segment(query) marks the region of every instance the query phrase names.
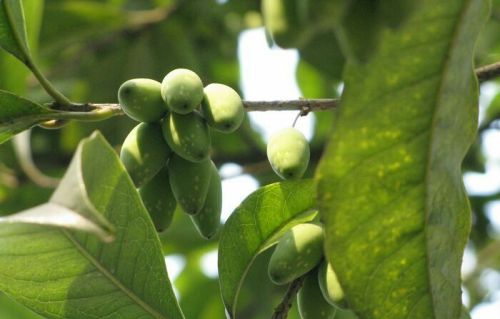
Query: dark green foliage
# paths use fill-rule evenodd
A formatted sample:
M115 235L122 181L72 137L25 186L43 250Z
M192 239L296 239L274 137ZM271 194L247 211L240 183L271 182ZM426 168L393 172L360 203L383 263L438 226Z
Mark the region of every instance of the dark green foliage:
M308 0L262 0L262 13L264 22L267 30L276 44L283 48L296 47L299 41L300 34L303 30L305 21L307 17L307 6Z

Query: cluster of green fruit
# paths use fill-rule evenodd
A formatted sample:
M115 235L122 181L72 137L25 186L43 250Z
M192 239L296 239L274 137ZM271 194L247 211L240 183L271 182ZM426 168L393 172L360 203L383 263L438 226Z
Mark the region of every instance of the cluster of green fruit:
M123 83L118 90L118 100L124 112L133 119L140 122L127 136L122 146L120 158L133 181L158 231L163 231L170 225L177 204L189 215L199 233L206 238L212 237L219 227L222 202L221 180L216 167L209 156L211 143L210 136L210 128L225 133L234 132L241 124L244 117L243 103L237 92L223 84L210 84L205 87L197 74L187 69L176 69L167 74L161 83L151 79L132 79Z
M295 226L288 230L279 241L269 261L268 273L272 281L279 285L287 284L300 277L305 276L304 283L297 296L298 309L302 319L330 319L334 318L337 308L345 308L344 294L331 265L325 260L323 251L324 233L321 225L310 223L303 223Z

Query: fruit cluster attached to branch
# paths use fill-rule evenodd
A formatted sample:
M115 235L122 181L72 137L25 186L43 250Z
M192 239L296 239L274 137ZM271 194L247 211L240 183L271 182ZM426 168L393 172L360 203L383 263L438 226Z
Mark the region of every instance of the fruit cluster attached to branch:
M209 156L211 144L210 130L215 130L225 133L231 133L241 125L244 117L243 103L239 95L231 88L222 84L211 84L205 87L197 74L188 69L176 69L167 74L161 83L150 79L134 79L124 82L118 92L118 98L124 112L133 119L140 122L128 135L123 144L120 157L135 185L158 231L164 231L170 224L177 205L188 214L196 228L203 237L210 238L215 235L220 224L220 217L222 205L222 195L221 180L216 167Z

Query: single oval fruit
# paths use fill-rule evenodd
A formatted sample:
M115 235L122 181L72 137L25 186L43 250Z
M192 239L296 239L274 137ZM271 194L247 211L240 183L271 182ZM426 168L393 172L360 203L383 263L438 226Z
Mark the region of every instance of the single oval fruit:
M322 227L318 225L305 223L296 225L286 232L279 241L270 259L268 267L268 273L271 280L278 285L286 284L305 274L315 267L320 262L323 257L323 247L324 235Z
M340 308L345 308L344 293L341 287L337 277L330 263L325 260L320 264L318 271L318 278L319 286L325 300L333 306Z
M267 147L267 157L274 171L283 179L298 179L302 177L307 169L310 157L310 151L308 142L301 132L294 128L285 128L270 137Z
M165 165L150 181L141 187L138 191L146 208L148 211L157 231L161 232L167 229L170 224L171 224L177 203L171 189L169 178L168 169Z
M170 178L170 183L173 194L178 203L185 212L192 215L197 214L202 209L206 199L210 182L212 161L209 158L204 161L195 163L174 155L170 160L168 164L168 170Z
M194 112L192 113L183 115L174 113L169 113L162 123L163 136L168 144L175 153L187 160L194 162L198 162L206 160L208 157L211 143L209 129L206 123L200 114Z
M221 180L216 167L211 161L211 173L207 196L206 197L205 202L202 208L196 215L190 216L195 227L202 237L209 239L215 235L220 225L220 220L222 205L222 189Z
M163 101L161 94L161 83L151 79L139 78L129 80L123 83L118 90L118 100L124 112L131 118L140 122L155 122L161 120L167 112L167 109Z
M124 141L120 153L120 158L136 187L140 187L152 178L166 163L171 151L167 144L165 143L160 125L156 123L141 123L132 129Z
M299 313L302 319L334 319L336 312L336 308L329 304L324 298L318 284L318 271L316 267L306 275L303 284L297 295L297 302Z
M220 132L227 133L233 132L238 129L242 122L244 117L244 112L243 103L238 93L230 87L222 84L214 83L204 87L204 97L202 103L202 110L208 125Z
M199 106L203 98L203 83L197 74L191 70L179 68L168 73L164 78L161 84L161 95L168 108L172 111L181 114L186 114L191 112L198 106Z

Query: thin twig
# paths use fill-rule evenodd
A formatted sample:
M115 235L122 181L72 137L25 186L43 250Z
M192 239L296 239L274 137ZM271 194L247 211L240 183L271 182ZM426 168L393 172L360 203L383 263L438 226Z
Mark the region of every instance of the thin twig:
M302 286L305 277L303 276L296 279L291 283L282 300L279 305L275 309L275 311L270 319L285 319L288 317L288 313L292 306L293 302L293 298L295 297Z
M300 111L301 116L307 115L309 112L324 111L335 109L340 106L340 99L299 99L295 100L258 101L243 101L244 110L248 112L259 111L279 111L292 110ZM48 106L59 110L86 112L98 109L106 109L108 108L115 109L115 115L124 114L120 111L121 107L119 104L107 103L103 104L95 103L90 103L63 105L57 103L53 103ZM482 82L500 76L500 62L499 62L481 67L476 69L476 74L480 82Z
M260 111L275 111L296 110L301 111L301 116L303 116L309 112L314 111L326 111L338 107L339 103L339 99L300 99L298 100L266 101L243 101L244 108L247 112ZM118 111L122 107L118 104L114 103L106 103L102 104L98 103L91 103L73 104L64 106L54 103L48 104L48 106L53 109L69 111L73 111L86 112L98 109L114 109ZM119 115L120 111L116 114Z
M297 100L290 100L268 101L244 101L244 107L247 112L256 111L275 111L294 110L298 110L302 112L319 111L324 111L333 109L338 107L340 100L338 99L299 99Z
M500 62L497 62L492 64L480 67L475 70L479 82L481 83L488 80L492 79L498 76L500 76Z

